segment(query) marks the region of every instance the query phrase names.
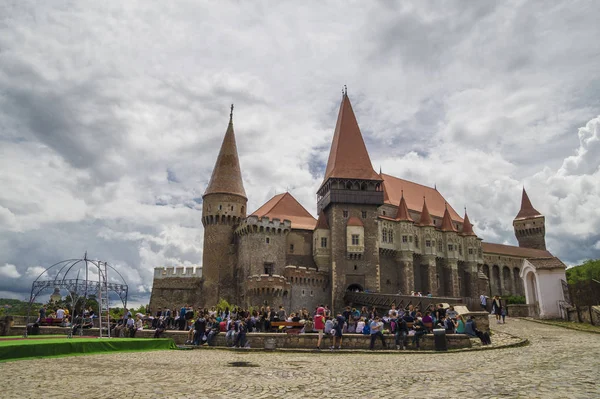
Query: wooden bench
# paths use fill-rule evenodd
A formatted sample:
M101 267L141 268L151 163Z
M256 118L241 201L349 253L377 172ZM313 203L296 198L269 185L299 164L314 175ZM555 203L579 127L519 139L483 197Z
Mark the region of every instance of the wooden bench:
M63 319L51 318L44 318L46 319L41 319L39 323L40 326L59 326L63 323Z
M299 334L302 329L304 326L304 324L299 322L271 322L271 330L276 329L276 331L284 331L289 334ZM284 328L279 328L282 327Z

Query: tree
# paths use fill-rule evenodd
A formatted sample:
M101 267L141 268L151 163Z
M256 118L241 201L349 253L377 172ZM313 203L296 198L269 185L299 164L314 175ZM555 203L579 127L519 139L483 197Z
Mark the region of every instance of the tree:
M566 271L567 280L569 284L574 284L581 281L589 281L593 279L600 281L600 259L595 260L587 260L581 265L576 266L568 269Z

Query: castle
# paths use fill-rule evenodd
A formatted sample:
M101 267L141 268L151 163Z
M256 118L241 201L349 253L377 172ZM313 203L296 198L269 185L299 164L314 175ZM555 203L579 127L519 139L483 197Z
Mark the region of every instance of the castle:
M241 306L283 305L290 309L305 307L312 309L319 304L329 304L338 309L343 306L345 291L360 291L396 294L417 291L435 296L476 298L482 293L490 295L526 295L528 303L535 303L541 315L556 312L554 307L544 309L542 299L549 303L562 296L559 280L564 279L565 265L545 249L545 218L532 205L524 189L520 209L513 223L519 246L485 243L476 234L466 212L462 218L437 190L374 170L347 93L342 99L323 181L317 192L318 219L314 217L289 193L278 194L247 216L247 198L243 183L231 113L228 127L209 183L203 196L202 217L204 240L202 268L155 268L150 308L175 307L185 303L205 307L212 306L221 298Z

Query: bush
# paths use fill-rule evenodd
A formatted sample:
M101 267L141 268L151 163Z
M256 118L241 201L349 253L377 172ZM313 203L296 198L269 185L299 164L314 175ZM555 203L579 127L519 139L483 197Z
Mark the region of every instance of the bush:
M526 299L524 296L512 295L513 296L508 296L503 299L505 299L507 304L526 304Z

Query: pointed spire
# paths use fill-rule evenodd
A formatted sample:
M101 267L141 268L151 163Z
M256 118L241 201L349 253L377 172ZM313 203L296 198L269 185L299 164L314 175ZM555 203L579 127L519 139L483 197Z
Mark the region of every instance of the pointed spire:
M381 177L374 170L354 113L345 88L339 111L325 174L324 182L331 178L349 178L381 181Z
M403 190L402 189L402 194L398 209L396 220L399 221L408 221L413 222L412 218L410 216L406 202L406 201L403 194Z
M204 196L217 193L238 195L247 198L244 188L241 173L232 119L233 111L233 103L231 107L229 124L218 155L212 174L210 181L204 194Z
M523 186L522 197L521 208L515 219L520 219L539 216L542 216L540 212L539 212L533 207L524 187Z
M434 225L427 207L425 197L423 197L424 201L422 210L420 218L418 225L421 226L434 226Z
M463 225L460 234L466 236L474 236L476 235L473 230L473 225L471 224L467 214L466 206L465 208L465 213Z
M322 210L321 213L319 215L315 229L322 229L329 230L330 228L328 223L327 218L324 212Z
M448 231L456 232L456 230L452 222L452 220L450 214L448 210L447 204L446 204L441 226L441 231L450 232Z

